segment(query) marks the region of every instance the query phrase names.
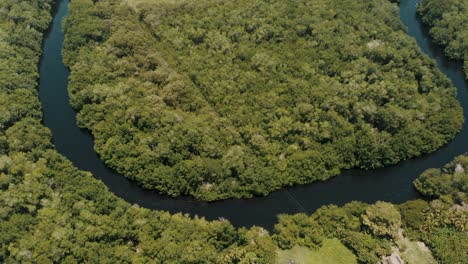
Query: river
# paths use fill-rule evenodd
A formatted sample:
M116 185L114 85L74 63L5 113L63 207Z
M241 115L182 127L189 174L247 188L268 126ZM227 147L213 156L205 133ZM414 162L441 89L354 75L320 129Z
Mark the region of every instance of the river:
M61 25L64 17L67 16L69 0L60 0L57 6L52 25L45 37L43 48L43 54L40 65L40 76L39 95L43 106L44 124L51 129L55 146L58 151L69 159L81 170L89 171L97 178L103 181L109 190L129 203L152 209L168 211L172 213L180 212L212 219L224 217L236 226L262 226L270 230L277 220L277 215L283 213L290 214L302 212L312 213L321 206L329 204L341 205L354 200L370 203L381 200L397 204L420 197L413 187L412 182L420 173L429 168L440 167L455 157L468 151L468 135L466 125L462 130L451 142L434 153L401 162L394 166L369 171L355 170L347 170L340 175L326 181L299 186L276 191L265 197L258 197L250 199L233 199L209 203L199 201L186 197L173 198L140 188L136 183L131 181L106 167L94 151L93 139L89 131L81 129L76 125L76 114L70 105L67 90L68 69L63 65L61 54L64 36ZM468 99L467 86L462 69L462 63L448 60L444 55L442 49L432 43L426 29L416 15L416 5L420 0L402 0L400 6L400 19L408 29L408 34L415 38L420 48L435 61L440 70L451 80L458 90L457 97L464 110L464 115L468 116Z

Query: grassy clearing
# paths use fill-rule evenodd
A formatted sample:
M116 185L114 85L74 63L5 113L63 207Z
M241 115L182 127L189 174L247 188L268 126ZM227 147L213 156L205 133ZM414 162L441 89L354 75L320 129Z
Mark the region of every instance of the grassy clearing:
M278 251L278 264L296 263L297 264L350 264L357 263L355 255L349 250L339 241L336 239L327 239L321 248L317 250L312 250L305 247L296 246L289 250L284 250Z
M420 245L415 241L411 241L407 238L400 238L399 243L400 251L402 251L401 256L404 261L409 264L437 264L437 262L432 255L431 251L422 244Z

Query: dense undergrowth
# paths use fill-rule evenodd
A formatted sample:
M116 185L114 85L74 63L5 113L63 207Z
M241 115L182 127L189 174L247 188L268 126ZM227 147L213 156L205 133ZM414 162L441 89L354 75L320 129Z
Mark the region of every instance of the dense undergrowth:
M422 0L419 6L419 12L422 17L423 22L430 27L430 33L435 42L445 47L445 53L450 58L464 61L464 70L468 79L468 0Z
M92 1L74 0L66 24L65 61L72 71L69 87L72 105L78 112L79 124L91 130L95 138L95 149L106 164L148 188L173 196L188 195L204 200L247 197L266 194L281 187L327 179L338 174L341 169L355 167L369 169L394 164L401 160L433 151L451 139L461 128L462 114L451 84L405 33L399 21L397 6L386 0L360 1L284 1L274 0L236 1L218 0L196 1L129 1L130 7L117 0Z

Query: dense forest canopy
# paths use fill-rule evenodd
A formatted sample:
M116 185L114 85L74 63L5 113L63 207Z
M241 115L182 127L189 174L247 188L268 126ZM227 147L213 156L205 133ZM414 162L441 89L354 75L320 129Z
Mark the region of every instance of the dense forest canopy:
M464 60L465 66L465 73L468 79L468 0L423 0L419 6L419 11L422 17L423 22L430 26L430 35L434 38L435 42L445 47L445 52L451 59Z
M88 262L109 263L238 263L274 263L276 246L263 228L236 229L226 221L208 221L198 218L190 218L181 214L171 215L167 213L148 210L126 203L108 191L103 183L95 179L88 173L80 171L53 149L50 131L41 124L41 111L37 93L38 66L43 35L51 19L51 6L54 1L20 0L1 0L0 5L0 263L84 263Z
M351 202L342 207L332 206L324 206L309 216L302 214L279 216L279 222L275 227L272 238L281 249L286 250L299 246L315 250L321 247L329 239L337 239L355 254L358 263L378 263L382 256L388 255L397 248L405 263L414 264L446 263L455 264L466 263L468 256L468 156L459 156L442 169L429 169L420 176L415 182L416 188L425 196L439 199L430 201L418 200L409 201L400 205L395 205L381 201L371 205L358 202ZM422 241L432 250L432 256L419 244L414 241Z
M0 263L200 263L275 263L280 259L297 259L295 248L315 257L326 256L326 252L341 253L349 263L376 263L380 258L389 254L394 246L399 248L405 261L411 264L415 253L431 263L434 259L443 264L461 264L468 258L467 215L468 157L460 156L441 170L427 170L414 184L423 195L438 199L430 201L416 200L400 205L378 202L372 205L356 202L340 207L332 205L323 207L311 215L301 214L280 216L278 223L271 232L259 227L237 229L226 221L207 221L200 218L149 210L128 204L108 191L104 184L85 172L79 171L53 148L50 131L41 124L41 113L36 91L42 36L50 20L52 1L19 0L1 0L0 5L1 58L0 76L11 78L9 82L0 84L1 115L0 126ZM433 253L410 247L423 240Z
M118 0L74 0L66 24L65 61L72 71L69 88L72 104L78 112L79 124L91 130L95 138L95 148L106 164L140 183L144 187L172 195L191 195L204 200L265 195L280 187L327 179L338 174L341 169L355 167L369 169L388 165L435 150L454 136L462 125L462 114L451 84L405 33L399 20L397 6L386 0L358 1L284 1L276 0L128 1L128 7Z

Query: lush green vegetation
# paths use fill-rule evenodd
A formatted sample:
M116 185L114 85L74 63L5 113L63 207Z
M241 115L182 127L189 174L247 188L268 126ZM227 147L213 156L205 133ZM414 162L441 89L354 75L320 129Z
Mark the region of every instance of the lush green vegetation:
M445 47L445 53L451 58L459 60L464 60L466 77L468 77L468 0L423 0L419 6L419 11L422 17L423 22L430 26L430 34L437 43Z
M396 163L401 160L435 150L454 136L462 125L462 114L450 83L404 32L399 21L397 6L386 0L360 1L285 1L275 0L129 1L130 8L115 0L74 0L65 26L66 32L65 59L72 72L69 88L72 104L79 112L79 124L91 130L95 138L96 151L108 165L149 189L155 189L170 195L189 195L205 200L264 195L280 187L326 179L339 173L340 169L355 167L369 169Z
M390 255L392 247L398 247L402 257L406 262L416 264L425 259L430 263L433 259L429 252L417 245L416 241L422 241L428 246L438 263L457 264L465 263L468 258L468 221L467 198L468 174L463 170L468 169L468 156L460 156L444 168L443 173L429 173L435 169L428 169L414 184L422 193L432 195L432 183L437 182L458 187L445 189L440 194L439 199L428 202L421 200L410 201L400 205L395 205L384 202L378 202L372 205L355 202L350 203L342 207L332 205L322 207L310 216L303 214L280 216L272 237L280 248L284 250L286 255L299 258L310 253L303 248L315 250L321 247L326 239L337 239L355 254L359 263L377 263L382 256Z
M40 105L35 88L36 88L38 75L37 68L41 51L41 46L42 32L47 26L50 19L50 1L14 1L5 0L0 3L0 132L0 138L4 138L5 130L16 122L23 118L28 117L39 119L41 115ZM3 153L4 140L0 140L0 154Z
M53 149L50 131L40 123L41 112L36 90L42 35L51 18L50 14L52 1L19 0L1 0L0 5L0 197L0 263L149 263L273 263L276 256L276 247L267 232L260 228L236 229L227 222L210 222L197 218L193 219L180 214L175 215L143 209L120 200L107 190L103 183L94 179L89 173L79 171Z
M324 206L312 215L281 216L272 234L259 227L236 229L226 221L208 221L199 218L148 210L126 203L109 192L103 184L88 173L80 171L53 149L50 131L41 124L41 113L36 90L42 33L49 24L52 1L16 0L2 0L0 4L0 47L0 76L11 78L9 82L0 84L1 117L0 122L0 263L82 263L86 262L119 263L272 263L284 257L311 257L321 260L332 251L343 252L336 261L355 260L359 263L373 263L391 252L391 246L398 245L398 229L402 228L408 238L425 241L439 262L457 264L467 259L467 204L468 157L459 157L437 173L433 170L424 173L414 185L423 193L439 199L429 202L418 200L397 206L382 202L371 205L355 202L342 206Z
M424 172L415 182L415 186L423 195L435 198L439 198L446 195L453 195L453 199L457 201L465 201L466 199L465 195L468 193L468 179L466 176L464 168L468 168L468 158L464 157L459 157L447 165L442 169L430 169Z
M326 239L321 247L317 250L312 250L306 247L296 246L288 250L282 250L278 251L278 258L277 263L280 264L292 263L309 264L352 264L357 263L356 258L353 253L348 250L339 240L335 239Z
M405 251L401 255L402 259L405 259L406 263L413 264L437 264L437 262L434 258L431 252L425 245L418 241L412 241L407 238L403 237L398 240L398 247L403 249Z

